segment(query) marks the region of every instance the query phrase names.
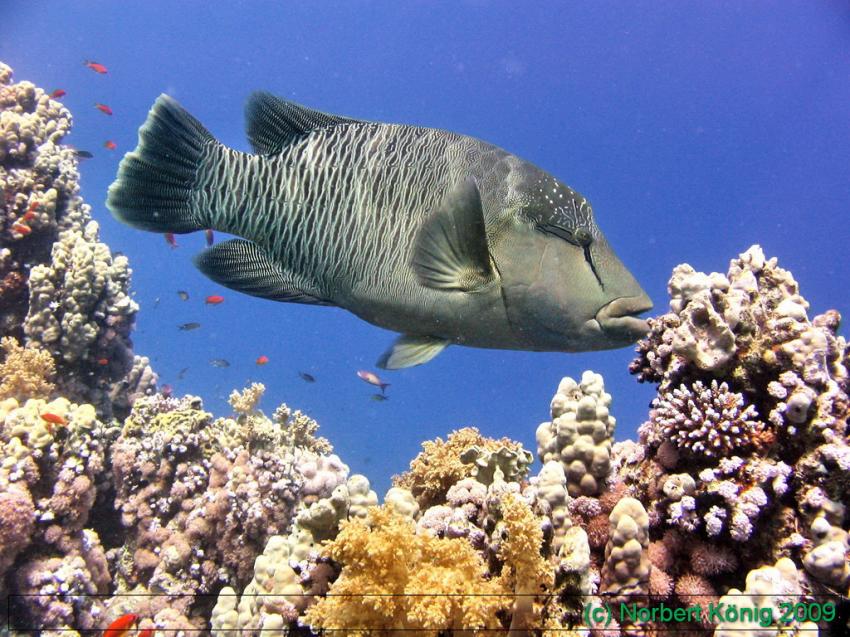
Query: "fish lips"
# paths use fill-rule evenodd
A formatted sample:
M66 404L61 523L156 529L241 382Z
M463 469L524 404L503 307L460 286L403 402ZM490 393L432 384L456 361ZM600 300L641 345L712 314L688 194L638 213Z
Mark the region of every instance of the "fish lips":
M598 329L613 339L627 343L632 343L645 336L649 330L649 326L646 320L639 317L638 315L651 309L653 305L647 294L643 293L637 296L621 297L617 298L608 303L598 310L594 318L587 323L595 323Z

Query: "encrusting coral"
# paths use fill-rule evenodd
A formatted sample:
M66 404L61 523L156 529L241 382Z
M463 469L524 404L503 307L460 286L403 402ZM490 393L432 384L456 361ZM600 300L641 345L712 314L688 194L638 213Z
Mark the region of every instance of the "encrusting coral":
M230 636L349 634L495 635L561 637L657 635L671 628L667 622L618 614L601 619L590 610L650 599L680 611L697 609L674 628L689 635L801 635L816 628L846 635L850 588L850 448L847 425L850 353L834 310L808 319L807 304L792 276L755 246L732 261L726 275L678 266L670 281L670 312L653 319L630 370L643 382L658 383L658 393L636 441L614 442L613 400L598 373L562 379L550 406L551 418L536 429L540 471L531 473L532 455L513 440L491 440L470 427L429 442L381 501L365 476L351 474L310 417L283 404L268 418L259 408L265 387L256 383L231 395L232 417L215 418L197 397L155 393L156 377L146 358L133 355L129 338L137 308L129 295L129 264L97 240L98 230L79 195L75 152L59 143L72 124L67 109L31 83L12 84L10 69L0 64L0 334L5 355L0 368L0 589L17 601L0 609L2 623L72 636L100 630L126 612L139 615L139 629ZM778 621L780 603L834 602L836 615ZM709 612L716 601L730 607L741 593L774 614L765 620Z

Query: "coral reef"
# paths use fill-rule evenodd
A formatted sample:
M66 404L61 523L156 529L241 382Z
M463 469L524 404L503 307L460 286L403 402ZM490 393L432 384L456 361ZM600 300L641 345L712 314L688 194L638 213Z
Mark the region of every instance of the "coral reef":
M409 471L392 479L395 485L411 491L421 507L426 508L435 504L441 504L450 486L464 478L482 475L494 476L498 470L505 479L519 479L524 476L532 460L531 455L520 444L505 438L496 440L483 437L476 428L468 427L450 433L446 441L439 439L423 442L423 451L411 462Z
M14 337L3 337L0 341L4 354L3 360L0 364L0 399L11 398L22 400L33 397L46 397L53 393L55 386L52 380L55 376L55 365L51 355L37 345L31 345L29 349L22 348Z
M145 358L133 355L129 338L137 308L129 296L129 264L100 243L89 210L79 196L75 152L59 143L72 124L69 112L34 85L11 82L11 70L0 64L0 243L0 531L0 592L9 597L0 617L14 635L89 634L128 612L139 616L139 626L166 634L259 635L494 635L564 637L656 635L671 629L668 620L627 608L653 605L676 614L675 631L690 635L848 634L850 610L850 447L847 428L850 350L838 331L840 317L832 310L810 319L794 278L755 246L732 261L727 274L703 274L684 264L672 272L670 312L653 319L630 370L641 380L659 388L637 441L614 442L613 400L599 374L562 379L550 406L551 419L536 429L540 471L530 472L533 456L516 441L489 439L469 427L429 442L380 501L365 475L352 475L310 417L283 404L268 418L259 408L266 387L257 383L231 394L232 417L213 417L198 397L155 393L156 376ZM756 611L748 615L717 611L740 605L741 594ZM800 604L807 614L779 620L788 605ZM835 613L811 614L817 600Z
M98 225L91 217L91 209L79 195L79 175L76 151L60 142L71 130L72 116L62 104L29 82L12 83L12 70L0 62L0 336L13 337L26 347L39 346L52 357L57 371L56 382L59 393L77 402L93 403L102 417L126 416L134 397L155 391L156 377L145 358L133 354L130 337L138 307L129 295L130 271L127 257L113 255L107 245L98 241Z
M536 433L539 457L543 463L556 459L562 463L567 480L568 493L573 497L599 495L610 470L611 450L616 421L610 414L608 409L612 397L604 391L604 382L600 375L586 370L579 384L570 378L565 378L561 383L551 405L552 422L542 423Z

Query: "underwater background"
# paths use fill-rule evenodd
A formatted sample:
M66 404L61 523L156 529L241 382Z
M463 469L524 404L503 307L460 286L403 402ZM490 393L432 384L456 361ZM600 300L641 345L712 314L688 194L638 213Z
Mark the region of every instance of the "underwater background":
M223 413L230 388L252 380L267 384L266 406L284 399L315 417L355 471L367 472L382 491L424 441L459 426L477 426L495 438L508 435L532 447L534 426L547 418L545 406L560 377L591 369L602 373L613 396L619 436L631 436L645 418L652 391L627 375L628 350L565 355L452 347L427 365L385 374L390 400L378 403L355 372L370 369L395 336L340 310L274 303L224 291L195 270L190 258L204 247L203 233L178 237L179 248L171 250L162 237L135 231L116 222L102 205L122 154L135 147L138 130L157 94L172 94L224 144L247 151L242 108L250 91L261 89L324 111L366 119L443 128L481 138L533 162L589 198L607 240L654 301L656 313L666 308L666 284L673 265L687 262L698 270L724 271L730 257L757 242L795 273L814 309L850 310L848 242L850 120L842 115L850 99L850 8L842 2L725 3L517 2L254 2L210 3L9 2L0 8L0 56L22 77L48 89L63 88L76 125L67 142L95 154L81 166L81 186L106 243L130 258L135 296L141 307L133 339L136 351L150 357L162 383L204 397L206 409ZM102 76L83 66L84 59L106 63L110 73ZM204 307L204 297L222 293L225 303ZM226 358L229 369L211 367L210 359ZM200 322L196 331L180 332L178 324ZM93 105L108 104L115 114L108 118ZM299 370L314 375L315 384L299 379ZM260 369L254 361L264 354L270 362ZM184 303L177 290L190 292Z
M845 508L850 505L850 353L839 318L848 315L850 167L850 8L843 2L724 3L288 2L11 2L0 5L0 112L3 233L0 239L0 332L4 337L0 377L0 595L13 594L0 617L17 634L81 633L110 625L134 634L298 634L391 634L395 628L443 637L468 626L487 634L624 635L643 629L623 621L605 631L586 611L648 593L682 609L747 593L763 603L834 600L833 616L807 617L825 634L844 635L850 615L850 539ZM650 334L634 347L576 355L451 347L426 365L393 372L377 370L374 363L396 336L339 309L272 303L218 287L195 269L190 258L206 246L204 232L167 238L122 226L105 209L106 191L157 95L171 94L224 144L246 152L243 104L258 89L332 114L447 129L494 143L546 170L588 198L609 244L654 301ZM693 635L756 634L730 618L697 616L681 624ZM385 401L356 374L375 370L388 385ZM405 599L396 605L358 599L365 591ZM788 634L815 634L805 618L787 623ZM457 596L451 605L427 604L431 596Z

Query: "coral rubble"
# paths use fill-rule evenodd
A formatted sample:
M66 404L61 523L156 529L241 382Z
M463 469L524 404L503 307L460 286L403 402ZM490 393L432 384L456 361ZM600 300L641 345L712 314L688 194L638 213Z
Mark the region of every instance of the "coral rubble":
M654 319L630 369L642 381L659 385L638 440L614 442L613 400L598 373L562 379L550 404L550 418L535 431L540 470L531 472L533 456L516 441L490 439L471 427L428 442L381 501L364 475L352 475L313 420L283 404L268 418L259 408L266 387L257 383L230 395L234 416L215 418L197 397L159 394L147 359L133 354L129 337L137 309L129 294L129 264L99 241L89 208L79 197L74 150L60 144L72 121L67 109L30 83L12 84L9 67L0 65L0 336L0 589L10 602L0 608L0 620L18 634L89 634L128 612L139 616L138 629L222 637L273 635L498 635L525 636L656 635L672 629L663 609L676 617L675 631L691 635L847 634L850 611L850 447L847 427L850 353L834 310L810 319L795 280L756 246L732 261L727 274L704 274L679 265L670 279L671 311ZM752 613L738 612L743 595Z

